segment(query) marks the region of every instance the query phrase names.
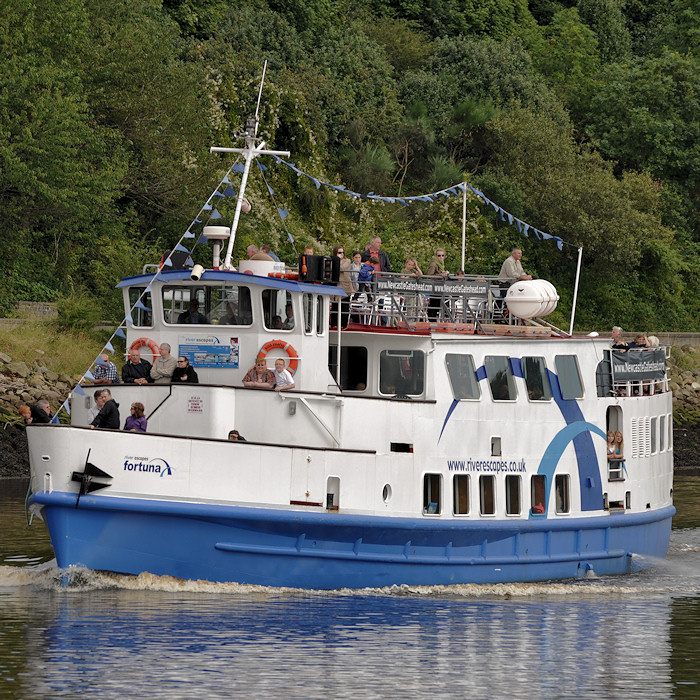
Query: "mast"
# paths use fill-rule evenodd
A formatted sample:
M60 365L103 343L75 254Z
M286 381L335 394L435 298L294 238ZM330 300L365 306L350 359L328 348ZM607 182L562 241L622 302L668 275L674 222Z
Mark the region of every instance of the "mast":
M234 244L246 187L251 165L254 159L261 155L272 155L286 158L290 157L290 151L265 150L266 143L262 141L258 143L257 133L259 122L259 110L264 80L267 64L267 59L264 64L255 114L247 117L244 130L235 135L243 137L245 141L245 148L210 147L210 152L238 153L244 157L245 163L235 210L227 249L222 269L227 270L233 269L231 264L232 250Z

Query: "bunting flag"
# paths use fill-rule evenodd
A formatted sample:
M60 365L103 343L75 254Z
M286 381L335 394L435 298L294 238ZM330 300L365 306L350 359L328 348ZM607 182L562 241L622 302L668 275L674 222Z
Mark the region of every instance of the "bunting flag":
M195 237L195 234L191 231L188 229L183 236L183 238L190 238L190 239Z
M107 367L108 363L104 361L101 357L102 356L98 356L94 362L93 364L96 364L102 367Z
M208 202L203 206L202 210L205 211L211 211L213 208L213 206Z
M178 243L173 250L184 252L189 254L191 251L179 243Z
M104 349L105 349L112 354L114 354L115 353L114 348L111 342L109 341L107 341L104 347Z
M125 320L128 325L133 326L133 319L130 312L128 313L127 313L124 320Z
M137 308L148 312L152 311L150 310L152 309L146 306L139 300L134 304L133 308Z
M77 384L73 389L73 393L74 392L79 395L84 396L85 396L85 392L80 385L81 384Z
M236 172L243 174L245 169L243 164L237 163L233 165L231 169Z
M58 414L55 414L52 419L51 422L53 424L60 424L59 417L58 419ZM59 409L60 412L61 408L64 408L64 406L61 406Z
M89 369L85 371L84 377L91 381L94 381L94 376L90 370Z
M123 339L126 339L126 336L121 327L121 326L117 328L114 334L115 335Z
M257 159L256 158L256 162L260 171L264 173L265 172L269 169L262 163Z
M210 221L213 220L218 220L222 218L222 215L217 211L219 210L214 209L209 219Z
M288 215L289 211L285 209L278 207L277 209L280 217L281 219L285 219Z
M197 244L202 243L204 243L203 244L208 242L208 238L202 233L197 241Z
M274 196L275 192L274 191L269 184L268 185L266 182L268 191L271 196Z
M65 410L70 417L71 413L70 404L67 398L66 400L62 406L61 408L65 409Z
M236 190L230 185L226 187L222 196L229 197L236 197Z
M168 267L172 267L173 264L170 256L168 256L164 262L163 265Z
M217 190L216 189L213 193L213 196L216 197L220 197L222 198L226 196L225 194Z

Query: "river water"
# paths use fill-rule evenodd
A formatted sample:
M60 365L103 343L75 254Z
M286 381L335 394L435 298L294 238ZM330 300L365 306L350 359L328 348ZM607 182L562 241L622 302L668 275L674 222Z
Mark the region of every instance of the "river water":
M27 480L0 480L0 698L78 697L86 694L103 698L267 697L304 698L444 698L451 697L570 698L579 697L700 698L700 504L696 501L700 477L680 477L674 485L677 513L668 557L652 569L630 576L557 583L485 586L409 587L362 591L314 592L175 580L167 577L106 575L85 571L68 586L62 586L44 525L40 521L27 528L23 509Z

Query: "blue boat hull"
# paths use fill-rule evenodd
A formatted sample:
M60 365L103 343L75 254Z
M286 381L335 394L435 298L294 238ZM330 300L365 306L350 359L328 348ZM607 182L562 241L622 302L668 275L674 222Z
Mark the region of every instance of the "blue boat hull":
M188 579L313 589L382 587L397 584L421 585L518 582L582 577L589 568L599 575L622 574L653 565L667 553L674 507L640 513L603 515L586 518L497 521L390 518L136 499L83 495L76 509L76 494L41 491L32 496L29 502L40 506L51 537L59 567L79 566L128 574L150 573Z

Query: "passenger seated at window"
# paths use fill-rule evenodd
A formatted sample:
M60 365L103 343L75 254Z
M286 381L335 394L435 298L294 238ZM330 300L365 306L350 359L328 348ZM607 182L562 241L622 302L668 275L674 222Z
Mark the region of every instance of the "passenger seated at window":
M291 303L287 303L285 309L285 313L286 317L281 327L285 330L290 330L294 328L295 323L294 319L293 306Z
M226 313L219 320L219 325L238 325L239 322L234 311L232 304L229 302L227 302L226 307Z
M123 430L125 431L145 433L147 432L147 420L145 417L145 409L143 404L139 402L135 402L131 405L130 414L126 419Z
M607 454L608 460L611 460L612 456L614 456L616 448L615 443L615 432L610 430L607 433Z
M275 380L275 391L281 391L290 390L295 388L295 384L291 374L285 367L285 361L281 358L275 359L275 368L274 372Z
M228 440L231 441L246 441L246 439L241 435L240 435L239 431L234 429L234 430L229 431L228 436Z
M199 310L199 302L195 297L189 301L188 310L181 313L178 317L178 324L207 324L208 322L207 318Z
M624 461L623 452L623 435L621 431L615 431L614 449L612 454L608 453L608 461L617 461L622 462Z
M277 315L276 315L272 317L271 328L274 329L283 329L283 324L281 316Z

